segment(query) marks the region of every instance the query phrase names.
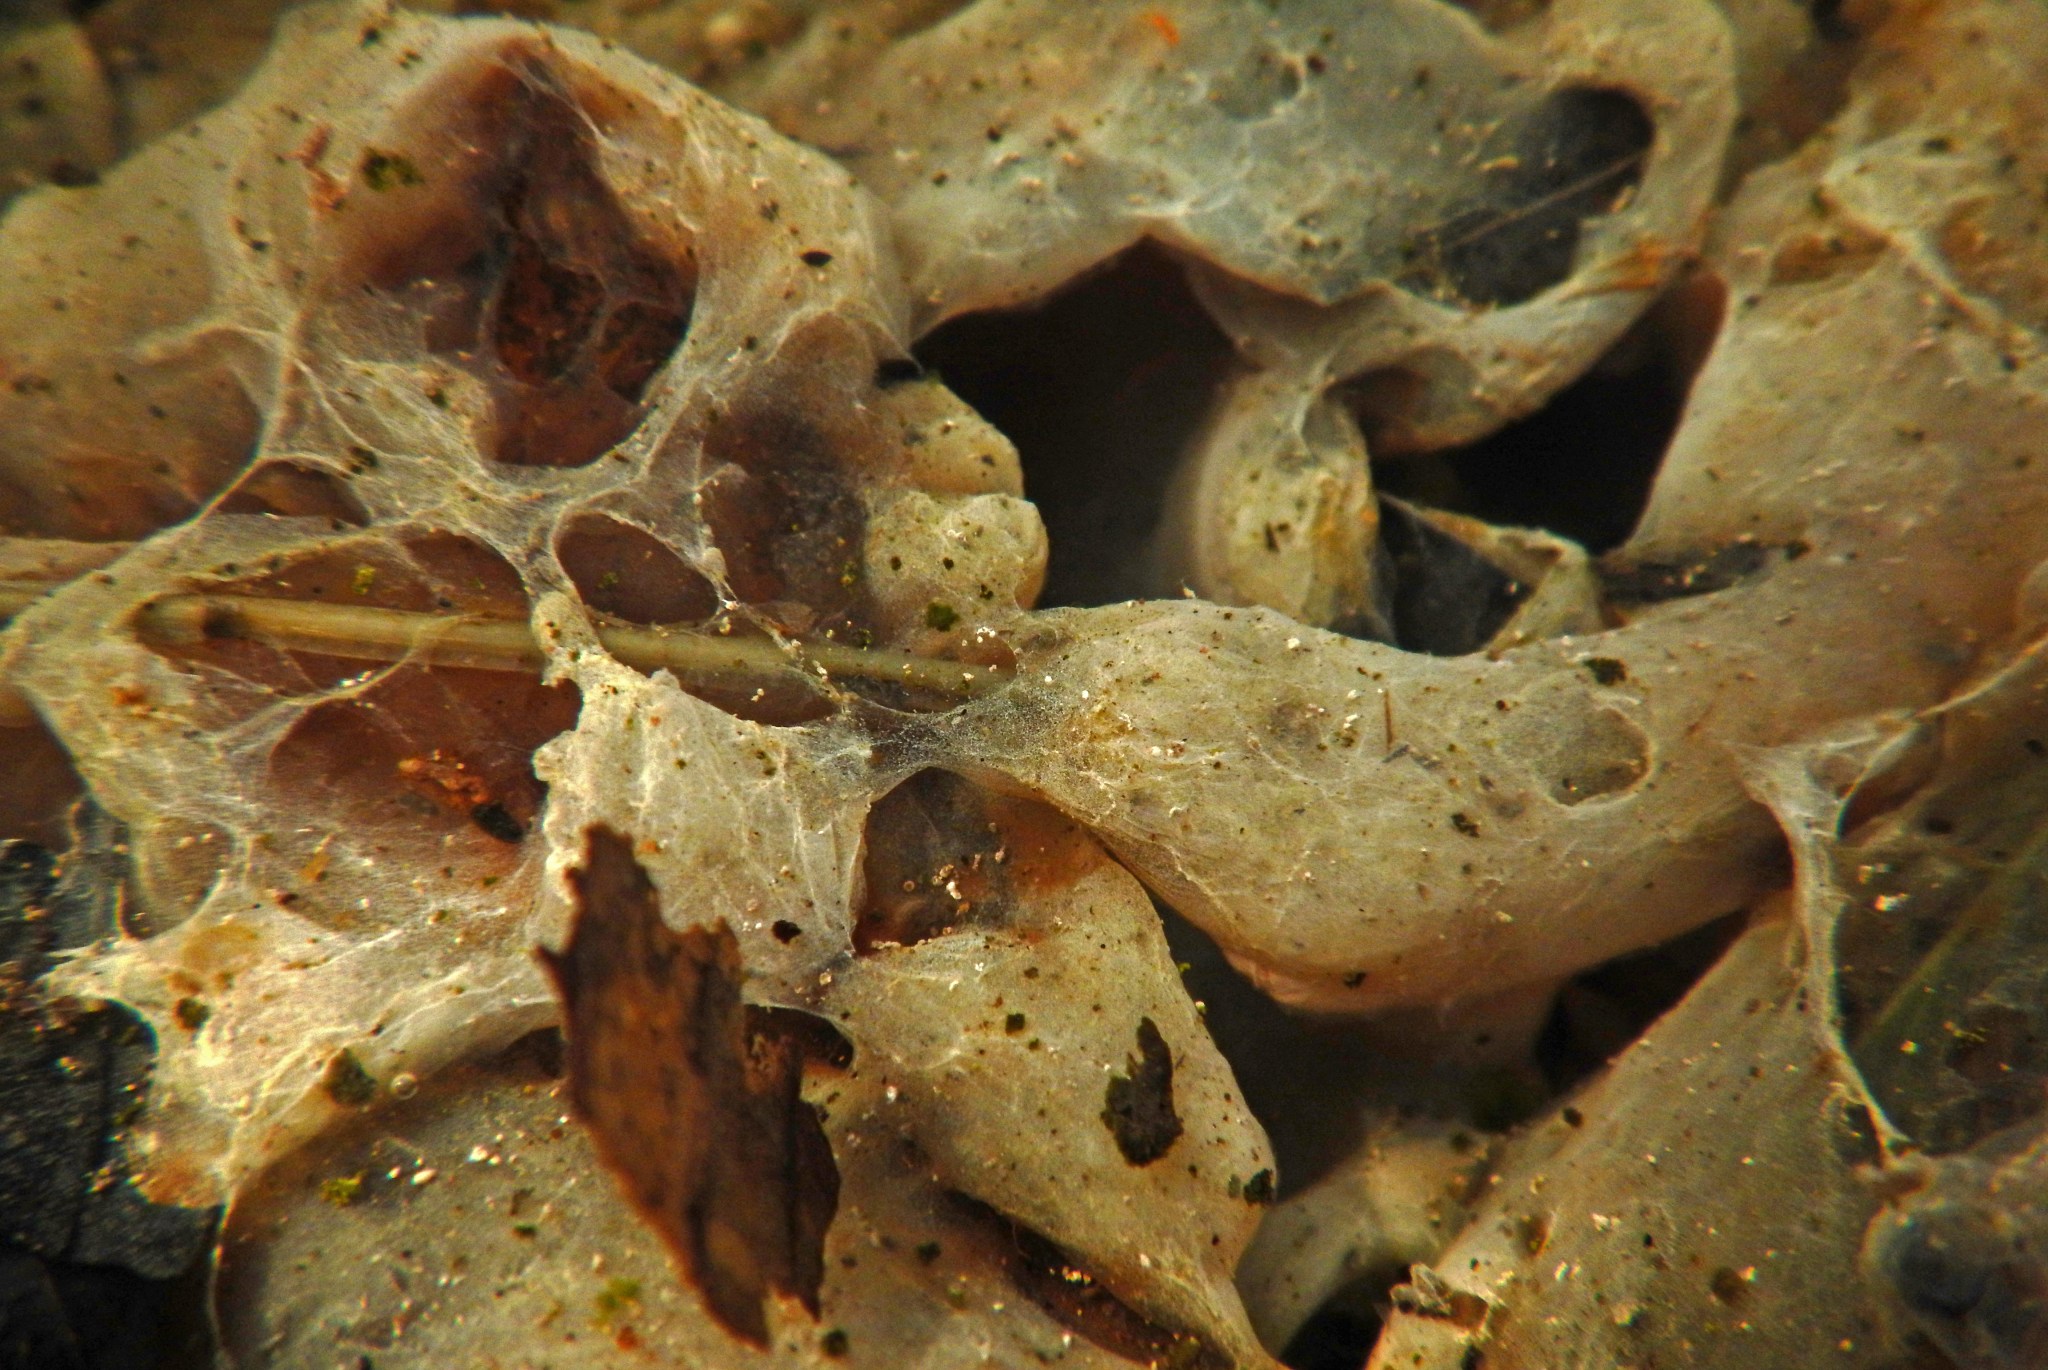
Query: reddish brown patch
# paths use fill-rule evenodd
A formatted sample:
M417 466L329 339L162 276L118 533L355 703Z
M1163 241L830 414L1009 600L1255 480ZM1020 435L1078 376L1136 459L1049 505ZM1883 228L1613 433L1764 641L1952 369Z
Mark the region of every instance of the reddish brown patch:
M583 603L591 609L629 622L650 625L703 622L717 612L720 600L708 580L652 534L602 514L580 514L571 519L556 540L555 551Z
M574 686L544 686L537 678L512 672L401 666L350 696L319 702L295 723L272 752L265 780L274 795L294 805L301 822L324 831L344 831L378 846L387 861L416 863L425 870L459 870L464 878L497 880L509 872L517 859L510 847L538 818L546 788L531 770L534 749L575 723L581 700ZM404 762L436 755L458 761L484 803L467 806L424 774L407 775ZM326 917L310 899L300 912L317 919Z
M999 926L1008 921L1020 895L1035 895L1070 885L1110 859L1082 828L1043 803L989 792L953 772L930 768L913 775L882 798L870 812L864 834L865 898L855 925L855 948L864 954L891 945L910 945L967 925Z
M222 497L217 511L232 514L265 514L326 519L336 526L365 526L369 521L366 510L344 481L324 470L300 463L276 461L256 466Z
M1168 14L1159 10L1147 10L1140 15L1141 20L1171 47L1178 46L1181 41L1181 34L1178 26Z
M69 836L67 815L85 788L62 744L37 717L23 727L0 727L0 756L6 756L7 783L0 787L0 839L25 839L52 850L64 847Z
M736 940L725 923L676 932L663 923L658 892L634 858L631 838L599 825L587 830L585 865L569 874L577 903L569 944L562 953L539 952L564 1001L570 1098L596 1147L635 1207L662 1238L719 1323L740 1339L765 1347L769 1330L762 1302L771 1292L793 1296L816 1317L823 1272L823 1239L837 1205L839 1178L818 1113L799 1094L803 1053L795 1034L777 1031L779 1020L741 1003L743 970Z
M346 191L341 181L321 165L332 136L332 127L322 124L315 127L289 158L304 167L308 176L310 201L318 212L325 214L334 212L347 200Z
M690 243L670 235L656 242L630 218L599 172L589 115L610 96L599 83L573 84L546 47L520 40L420 93L397 124L410 132L391 146L367 152L349 210L326 224L340 271L329 289L340 315L366 314L363 326L417 326L431 352L481 382L482 413L473 414L484 451L497 460L518 465L575 466L594 461L627 437L645 416L645 388L686 335L694 304L697 266ZM447 386L427 392L436 404L468 403Z
M725 558L731 591L742 601L778 609L786 626L802 631L837 618L854 602L861 581L864 513L855 488L832 449L832 439L782 401L725 418L706 438L704 460L708 476L701 493L703 516Z

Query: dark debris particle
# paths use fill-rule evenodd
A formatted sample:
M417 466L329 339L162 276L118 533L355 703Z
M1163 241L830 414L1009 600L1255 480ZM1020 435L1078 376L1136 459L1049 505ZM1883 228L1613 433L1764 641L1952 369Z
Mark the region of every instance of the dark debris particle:
M1749 1283L1742 1273L1727 1265L1716 1269L1709 1278L1709 1289L1715 1299L1726 1306L1734 1307L1743 1302L1750 1291Z
M886 358L877 364L874 380L877 387L885 389L898 385L923 379L926 373L922 365L913 358Z
M823 1355L832 1358L843 1358L848 1354L850 1345L849 1336L843 1329L835 1328L824 1333L820 1339L820 1349Z
M777 919L771 926L771 932L778 942L788 944L803 935L803 928L795 922L785 919Z
M1163 1157L1184 1131L1172 1099L1173 1060L1171 1051L1152 1019L1144 1016L1137 1027L1137 1054L1127 1059L1126 1073L1112 1077L1107 1086L1102 1119L1127 1162L1141 1167Z
M331 1057L322 1078L322 1088L336 1103L346 1107L362 1107L368 1105L376 1096L376 1082L362 1065L352 1050L345 1048Z
M814 268L821 268L831 263L834 255L826 251L813 249L801 253L801 259L805 264Z
M525 827L498 803L483 803L472 809L469 816L474 824L488 835L502 842L513 844L520 842L525 835Z
M366 150L359 164L359 169L365 183L371 190L380 192L401 186L416 186L424 183L424 178L414 163L402 154L384 152L373 148Z
M1453 812L1450 816L1450 821L1454 829L1464 836L1477 838L1480 834L1480 828L1477 822L1462 812Z
M1595 682L1603 686L1613 686L1628 680L1628 671L1625 663L1617 659L1605 657L1588 657L1582 663Z
M959 619L959 613L951 605L938 601L934 601L925 606L924 619L927 627L941 632L948 631L956 625Z
M1242 1184L1241 1196L1246 1203L1255 1206L1265 1206L1273 1203L1276 1196L1276 1184L1274 1172L1268 1167L1256 1172Z
M47 179L54 185L65 188L82 188L97 185L101 179L99 173L91 168L68 160L61 159L51 164L47 171Z

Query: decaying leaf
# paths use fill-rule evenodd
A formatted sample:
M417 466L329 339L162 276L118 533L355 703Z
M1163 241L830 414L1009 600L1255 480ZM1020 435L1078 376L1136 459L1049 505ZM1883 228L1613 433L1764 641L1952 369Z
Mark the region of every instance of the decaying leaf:
M578 905L565 950L540 953L564 1001L570 1098L625 1193L662 1237L718 1322L745 1340L764 1346L770 1329L762 1304L772 1294L788 1295L817 1316L825 1231L838 1201L839 1177L816 1111L800 1098L801 1045L742 1002L743 965L731 930L721 923L674 932L662 920L659 894L633 855L631 838L602 826L588 831L585 864L569 876Z
M1332 1308L1371 1324L1381 1365L1962 1365L2007 1370L2038 1358L2042 934L2032 646L2048 624L2048 260L2040 250L2048 17L2027 2L1522 1L504 0L292 8L273 54L225 104L275 0L222 0L219 55L181 41L130 67L167 0L57 7L24 92L70 103L23 148L85 147L100 179L68 170L10 202L0 241L0 754L46 757L7 799L48 834L78 792L123 823L120 930L45 986L134 1006L158 1031L159 1065L126 1144L153 1196L230 1205L217 1305L237 1364L670 1361L695 1365L1266 1365ZM1385 1015L1305 1041L1413 1048L1344 1080L1319 1147L1274 1146L1237 1077L1296 1065L1209 1024L1153 901L1196 923L1258 988L1312 1011ZM1643 374L1652 351L1669 414L1581 547L1542 511L1586 494L1569 450L1502 427L1581 380ZM1710 924L1698 989L1561 1068L1549 994L1596 963ZM1025 497L1074 498L1114 537L1069 554ZM1452 1086L1484 1057L1525 1095L1464 1115ZM567 1010L568 1079L530 1055ZM1066 404L1041 444L1011 445L1013 419ZM180 126L117 164L106 139Z

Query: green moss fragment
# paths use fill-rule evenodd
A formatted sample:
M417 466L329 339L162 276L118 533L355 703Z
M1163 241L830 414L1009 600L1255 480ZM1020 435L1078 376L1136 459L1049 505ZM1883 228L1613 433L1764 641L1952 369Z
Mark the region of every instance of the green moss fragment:
M639 1304L641 1288L639 1280L626 1277L615 1277L607 1281L594 1300L595 1308L600 1319L608 1320Z
M351 1050L344 1048L330 1059L322 1078L322 1088L335 1102L346 1107L361 1107L370 1103L376 1095L376 1083Z
M384 152L376 149L367 149L359 165L361 175L366 185L373 191L381 192L400 186L416 186L424 183L424 177L412 161L401 154Z
M352 1176L335 1176L322 1181L320 1188L320 1196L326 1202L336 1207L347 1207L358 1201L362 1194L364 1182L364 1174L360 1172Z

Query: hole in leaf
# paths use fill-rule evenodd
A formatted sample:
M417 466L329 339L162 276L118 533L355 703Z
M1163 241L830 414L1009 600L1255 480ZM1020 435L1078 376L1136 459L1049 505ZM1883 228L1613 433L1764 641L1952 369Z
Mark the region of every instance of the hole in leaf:
M652 534L602 514L580 514L571 519L556 539L556 553L584 604L595 611L634 623L652 625L701 622L716 614L720 599L708 580Z
M725 563L728 592L786 632L836 635L856 642L863 627L865 510L858 493L861 457L876 451L879 431L865 409L849 401L874 374L870 341L845 322L826 318L794 330L746 376L743 390L706 418L697 502Z
M1280 1362L1292 1370L1359 1370L1365 1363L1379 1337L1382 1322L1370 1304L1347 1291L1328 1300L1302 1324L1280 1354ZM1390 1281L1378 1291L1383 1298Z
M727 421L706 445L706 464L713 472L702 488L702 511L725 560L729 586L737 599L768 609L783 626L800 631L844 611L852 602L862 554L864 515L855 493L803 420L789 414Z
M1509 29L1529 19L1541 16L1549 7L1549 0L1448 0L1469 13L1487 29L1497 32Z
M573 685L543 686L538 678L512 672L399 666L355 693L316 704L295 722L270 755L267 779L278 795L290 795L308 831L343 831L379 842L385 860L439 872L452 861L474 877L502 876L519 860L513 834L531 832L538 822L546 788L532 771L532 754L541 744L575 724L581 698ZM309 856L299 869L310 874L296 910L321 922L317 858ZM354 919L351 911L337 910L334 918Z
M1733 912L1652 948L1622 956L1574 976L1562 988L1537 1044L1537 1059L1554 1091L1563 1092L1600 1069L1686 994L1744 929L1747 913Z
M1144 594L1142 551L1158 523L1170 474L1232 358L1231 345L1196 301L1181 266L1164 250L1146 241L1031 307L963 316L936 329L915 349L919 360L1017 445L1023 466L1026 496L1036 504L1047 527L1051 556L1041 606L1106 604Z
M1399 283L1421 293L1479 306L1510 305L1525 301L1570 277L1584 220L1614 211L1640 181L1656 128L1635 98L1617 90L1577 86L1552 93L1518 129L1503 130L1504 142L1481 150L1481 161L1497 160L1503 170L1485 198L1419 234L1410 245L1411 266Z
M645 414L641 401L648 382L684 339L694 302L696 261L688 243L650 241L627 215L599 174L590 124L601 123L612 94L554 69L546 51L512 43L498 56L420 93L407 121L415 134L365 160L343 213L322 226L369 295L340 282L333 307L353 328L417 335L427 350L481 382L484 413L473 416L489 456L516 465L587 465L626 437ZM437 405L472 403L448 386L427 391ZM488 161L474 155L478 147L497 151Z
M293 462L269 461L255 467L224 495L216 507L219 512L234 514L267 514L286 517L323 518L338 528L344 526L363 527L370 521L366 509L342 479L318 467Z
M1375 373L1345 386L1374 454L1374 481L1382 491L1419 504L1461 512L1497 524L1545 529L1599 552L1623 543L1642 514L1663 458L1680 420L1695 376L1721 328L1726 288L1712 275L1698 274L1672 289L1585 374L1534 413L1470 445L1426 453L1413 453L1403 417L1418 397L1421 382L1405 372Z
M864 899L855 920L855 950L865 955L895 945L911 945L967 925L1002 925L1013 906L1013 891L1063 886L1108 859L1080 827L1043 803L990 792L952 772L933 768L919 771L882 797L870 812L863 837Z

